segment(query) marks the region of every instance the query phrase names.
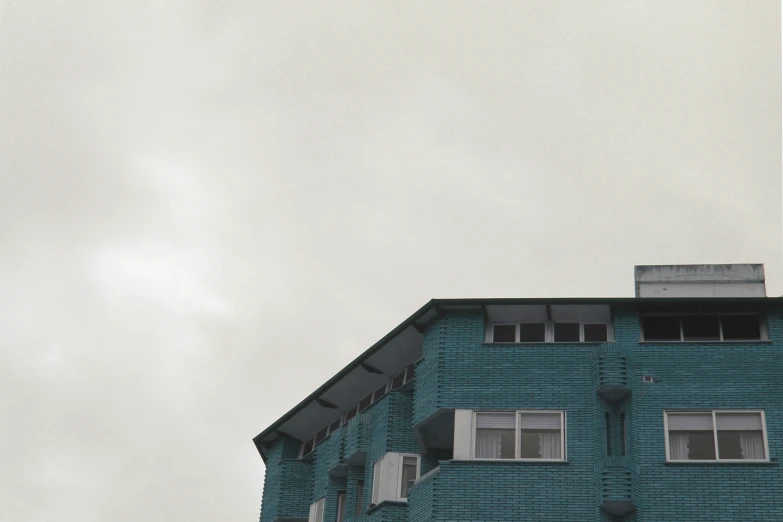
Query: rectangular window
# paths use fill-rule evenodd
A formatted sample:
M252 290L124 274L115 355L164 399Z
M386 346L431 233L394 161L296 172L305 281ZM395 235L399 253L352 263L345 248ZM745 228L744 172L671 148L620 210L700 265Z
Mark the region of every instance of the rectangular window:
M346 492L340 491L337 495L337 515L336 522L344 522L345 518L346 498Z
M360 401L359 406L358 404L358 409L360 412L363 411L369 407L372 403L372 394L370 394Z
M356 498L357 496L356 505L356 517L361 516L363 512L363 506L364 502L363 498L364 494L364 481L358 481L357 484Z
M324 440L325 440L327 434L328 428L326 427L318 431L315 437L315 444L317 445Z
M391 386L391 390L396 390L402 387L405 383L405 371L402 371L402 372L398 374L392 379Z
M310 439L303 444L302 451L302 457L306 456L312 452L314 448L315 442L314 444L314 439Z
M308 522L323 522L325 502L325 498L321 498L321 499L310 505L310 509L308 518Z
M371 504L378 504L380 500L381 474L383 462L383 459L382 459L375 462L373 470L373 480L372 489Z
M375 403L386 395L386 387L384 384L384 386L380 388L373 393L373 403Z
M493 325L493 329L492 336L493 334L492 342L500 343L501 342L516 342L516 334L517 326L513 324L497 324Z
M544 460L564 460L564 411L532 411L475 412L474 421L474 438L473 459L521 459Z
M611 447L611 424L610 413L605 412L605 421L606 443L606 456L612 456Z
M374 463L373 473L372 504L376 505L385 501L407 501L408 490L412 481L418 479L420 471L420 456L412 454L406 454L390 452Z
M667 459L671 461L717 461L767 460L766 443L766 434L764 428L764 417L762 411L715 410L696 412L666 412L667 436Z
M522 323L520 326L520 342L545 342L546 338L546 327L545 323Z
M476 438L475 457L479 459L515 459L515 443L516 421L514 412L487 412L485 413L476 413L475 420Z
M487 342L494 343L572 343L589 342L593 343L608 342L608 324L585 324L574 322L541 322L539 323L497 324L492 324L487 334Z
M625 416L624 412L620 414L621 432L621 456L626 456L626 431Z
M608 338L607 335L607 324L583 324L584 332L584 342L606 342Z
M733 341L755 341L762 340L761 317L757 314L683 314L679 315L652 315L642 316L641 322L644 341L669 342L710 342Z
M341 425L341 422L342 418L341 417L337 419L329 426L329 432L330 434L336 432L334 431L338 431Z
M408 495L408 489L412 482L415 481L418 476L418 457L402 456L402 469L401 473L400 498L406 499Z
M358 405L350 409L345 415L345 424L346 424L353 418L357 415L358 411Z
M580 342L580 323L554 323L554 342L563 342L576 343Z

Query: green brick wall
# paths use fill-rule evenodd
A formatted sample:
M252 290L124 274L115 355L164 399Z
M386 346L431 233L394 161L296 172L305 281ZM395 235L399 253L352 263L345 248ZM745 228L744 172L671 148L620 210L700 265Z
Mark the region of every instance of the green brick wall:
M595 344L484 345L484 318L482 313L448 313L433 321L424 333L422 359L417 363L414 391L393 392L361 416L366 424L358 429L320 444L309 463L300 463L298 469L285 462L293 450L290 440L274 444L269 453L261 522L270 522L289 513L306 513L310 501L327 496L326 522L335 521L336 491L347 490L349 522L500 521L660 522L783 521L783 472L776 461L783 449L783 309L772 309L767 315L771 343L640 343L638 310L627 307L613 310L616 346L628 351L627 383L632 395L614 404L596 395ZM443 408L560 409L567 410L567 463L546 464L438 461L432 457L422 458L422 474L440 465L439 471L411 489L409 503L386 505L356 518L356 482L364 480L365 512L372 492L372 463L388 451L420 453L411 427ZM756 408L765 409L771 464L666 464L663 410L679 408ZM346 448L366 452L365 467L351 467L346 478L330 478L327 470L345 456ZM599 510L602 499L632 499L637 512L620 519ZM620 414L625 413L625 457L622 453ZM283 484L297 484L304 493L283 493ZM607 456L606 412L610 415L611 445ZM656 383L642 383L643 375L654 376Z

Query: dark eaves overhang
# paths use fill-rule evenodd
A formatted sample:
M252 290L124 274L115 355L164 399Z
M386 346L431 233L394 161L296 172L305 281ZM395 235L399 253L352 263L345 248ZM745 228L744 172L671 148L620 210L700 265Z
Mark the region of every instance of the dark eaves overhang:
M698 303L741 303L759 305L771 305L783 303L783 296L779 297L675 298L503 298L480 298L432 299L386 335L266 429L252 439L265 463L266 457L263 447L264 442L270 442L277 437L279 427L311 403L318 401L320 396L382 348L408 328L412 327L419 331L431 320L435 318L445 310L473 309L495 305L533 305L537 304L566 305L630 305L635 306Z

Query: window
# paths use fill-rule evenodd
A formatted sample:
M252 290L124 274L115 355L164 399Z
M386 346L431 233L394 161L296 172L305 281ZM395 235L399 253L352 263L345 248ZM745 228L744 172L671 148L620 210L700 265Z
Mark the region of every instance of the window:
M339 429L341 425L341 417L338 417L329 427L329 434L333 433Z
M356 517L361 516L363 512L363 508L364 500L363 498L364 494L364 481L357 481L356 510Z
M303 444L302 451L302 457L306 456L312 452L314 448L314 439L310 439Z
M503 324L493 325L493 342L516 342L516 334L517 326L512 324L510 325Z
M620 414L621 434L621 456L626 456L626 431L625 416L624 412Z
M495 343L545 343L554 342L559 343L604 342L608 341L608 324L590 324L559 322L545 323L492 324L488 332L488 342Z
M336 522L344 522L345 518L346 498L346 492L340 490L337 495L337 517Z
M325 427L324 428L318 431L315 437L315 444L317 445L325 439L329 428Z
M370 394L360 401L358 408L359 411L363 411L369 407L372 403L372 399L373 395L371 394Z
M377 504L384 501L407 501L408 490L412 482L419 478L420 468L420 456L412 454L406 454L390 452L375 462L373 471L372 504Z
M746 341L755 341L762 340L761 319L758 314L685 314L681 315L650 315L642 316L642 323L643 337L645 341L672 342L688 341L695 342Z
M386 385L384 385L384 386L375 391L373 395L373 403L375 403L386 395Z
M405 381L405 370L397 375L392 379L391 386L391 390L396 390L400 388L404 385Z
M419 461L418 457L404 456L402 458L401 480L400 491L400 498L407 498L407 494L410 483L418 478L418 469Z
M667 433L667 461L720 461L767 460L765 421L763 411L735 410L717 410L713 411L678 412L665 412L665 418Z
M546 338L546 323L522 323L520 326L520 342L545 342Z
M605 420L606 442L606 453L607 457L612 455L611 448L611 423L610 414L607 412L605 412Z
M353 418L357 415L358 411L358 405L352 408L346 412L345 417L345 424L346 424Z
M564 460L564 411L554 411L532 410L533 411L475 412L473 424L474 431L473 459L503 459ZM459 438L455 433L455 441ZM455 430L457 425L455 420Z
M308 518L308 522L323 522L324 514L325 498L321 498L321 499L310 505L309 515Z
M583 324L584 332L584 342L605 342L608 340L607 335L607 324Z

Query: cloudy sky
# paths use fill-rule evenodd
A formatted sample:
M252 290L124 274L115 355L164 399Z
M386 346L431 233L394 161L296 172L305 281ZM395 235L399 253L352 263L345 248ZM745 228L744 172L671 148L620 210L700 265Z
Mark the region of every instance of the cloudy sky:
M314 2L217 0L0 0L0 477L0 519L19 521L249 521L257 519L265 469L250 439L432 297L632 296L634 264L764 262L770 295L783 295L781 204L781 103L780 4L777 0L552 2Z

